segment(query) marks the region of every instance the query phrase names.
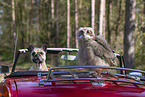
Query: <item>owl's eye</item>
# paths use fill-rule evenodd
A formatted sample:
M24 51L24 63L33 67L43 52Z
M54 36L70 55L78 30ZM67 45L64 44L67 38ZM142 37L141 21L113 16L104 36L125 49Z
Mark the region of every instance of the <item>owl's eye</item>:
M88 30L87 33L88 34L90 34L92 32Z
M81 35L85 33L83 32L82 30L80 33Z

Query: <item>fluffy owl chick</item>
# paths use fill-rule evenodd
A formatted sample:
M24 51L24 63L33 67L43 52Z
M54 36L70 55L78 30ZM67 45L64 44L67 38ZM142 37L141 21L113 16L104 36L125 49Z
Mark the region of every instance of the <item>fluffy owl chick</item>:
M94 30L90 27L81 27L78 32L77 34L78 34L79 47L78 58L79 63L82 65L99 66L117 66L117 63L113 60L115 60L115 56L107 43L107 41L100 35L99 35L95 37Z

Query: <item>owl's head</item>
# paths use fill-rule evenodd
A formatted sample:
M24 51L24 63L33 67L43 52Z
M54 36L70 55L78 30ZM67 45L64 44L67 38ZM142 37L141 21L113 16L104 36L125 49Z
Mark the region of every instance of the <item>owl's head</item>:
M94 32L94 30L90 27L81 27L78 31L77 35L78 33L78 40L83 41L85 41L93 39L95 35Z

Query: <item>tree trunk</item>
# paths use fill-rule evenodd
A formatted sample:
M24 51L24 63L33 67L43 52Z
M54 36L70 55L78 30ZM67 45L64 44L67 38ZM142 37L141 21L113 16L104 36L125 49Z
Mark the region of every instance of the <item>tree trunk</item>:
M14 45L16 41L16 37L15 26L15 4L14 0L12 0L12 31L10 32L13 32L14 38ZM16 49L16 44L14 47L14 52L13 63L15 59ZM13 44L12 46L13 43L11 43L11 47L13 48ZM12 35L12 34L11 33L11 35Z
M54 18L54 0L51 0L51 17ZM57 2L57 1L56 0L56 2Z
M121 17L121 9L122 5L121 7L122 3L121 5L122 1L123 0L120 0L119 3L119 4L118 17L116 22L115 35L115 40L116 42L119 31L118 33L119 26L119 22Z
M67 48L69 48L70 44L70 0L67 0Z
M58 20L56 20L56 47L59 47L59 29ZM58 1L56 0L56 19L58 19Z
M37 1L37 37L36 42L38 47L39 43L39 31L40 33L39 28L39 3L41 2Z
M25 5L27 15L26 13L27 20L25 21L27 21L26 24L26 43L29 44L30 43L29 38L29 25L30 27L29 22L29 17L30 19L28 12L29 12L28 9L29 11L29 6L26 4L30 1L25 0Z
M75 36L76 48L78 48L78 41L77 37L78 25L78 0L75 0Z
M15 38L16 34L15 29L15 7L14 0L12 0L12 21L13 29L12 27L14 36L14 42L16 37Z
M126 4L125 9L126 9L125 20L125 24L124 39L124 56L126 67L130 68L134 68L134 57L135 59L134 52L134 44L135 38L134 40L135 25L134 21L135 19L135 9L136 1L134 0L126 0Z
M107 7L107 20L106 18L107 22L107 31L108 35L107 38L109 44L111 40L111 36L110 25L110 6L111 0L107 0L107 5L106 3Z
M104 28L105 20L104 22L105 18L104 20L105 14L105 0L101 0L100 7L100 16L99 29L99 33L100 35L104 35L104 31L105 33Z
M91 0L91 6L92 4L91 8L92 6L91 11L92 9L91 14L91 25L94 30L96 29L94 29L95 23L94 25L95 17L95 0Z
M100 8L100 0L97 0L96 3L96 32L95 30L97 36L99 33L99 20Z
M145 0L144 1L144 7L143 11L144 19L145 19ZM145 33L145 22L144 20L144 24L143 33ZM144 43L145 45L145 41L144 39Z
M144 13L143 11L144 14L144 18L145 16L145 0L144 1Z

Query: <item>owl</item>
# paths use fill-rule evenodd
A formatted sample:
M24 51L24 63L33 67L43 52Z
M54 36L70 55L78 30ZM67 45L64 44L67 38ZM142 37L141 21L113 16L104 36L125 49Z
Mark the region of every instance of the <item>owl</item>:
M91 27L82 27L78 30L77 37L78 35L79 47L79 51L77 56L78 58L78 62L79 60L80 65L95 66L117 66L117 64L115 60L115 58L116 58L114 54L107 43L107 42L101 35L95 36L94 31Z

